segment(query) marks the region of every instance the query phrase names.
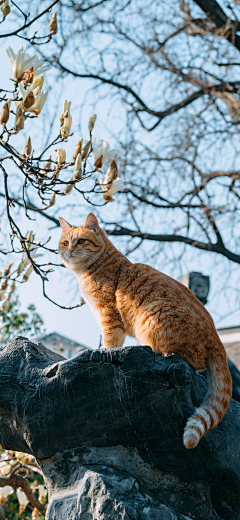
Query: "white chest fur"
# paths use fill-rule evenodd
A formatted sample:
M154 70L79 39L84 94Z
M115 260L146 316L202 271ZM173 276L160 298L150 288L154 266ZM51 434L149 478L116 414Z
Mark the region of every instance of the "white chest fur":
M81 295L88 306L91 312L97 323L101 326L101 314L100 310L96 309L94 298L90 297L87 293L86 289L84 289L84 283L80 281L79 282L79 287Z

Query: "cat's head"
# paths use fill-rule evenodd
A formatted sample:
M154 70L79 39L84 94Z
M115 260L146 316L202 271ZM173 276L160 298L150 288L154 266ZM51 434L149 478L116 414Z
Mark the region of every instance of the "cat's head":
M100 257L104 250L106 240L104 232L100 228L96 218L91 212L88 216L84 225L78 227L74 227L67 223L63 218L59 217L60 224L62 229L62 236L59 245L59 252L66 266L72 270L77 269L81 270L89 266Z

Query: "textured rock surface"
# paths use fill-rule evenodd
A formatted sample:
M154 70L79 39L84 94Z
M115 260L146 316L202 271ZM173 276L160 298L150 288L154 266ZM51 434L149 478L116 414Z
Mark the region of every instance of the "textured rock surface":
M228 364L231 374L233 386L232 398L239 402L240 402L240 373L238 369L234 363L229 359L228 360Z
M43 469L51 496L47 516L48 520L95 520L112 519L167 520L240 519L240 405L233 400L221 424L202 439L198 447L193 450L185 450L182 441L183 429L187 419L202 400L206 391L207 383L204 377L195 374L192 368L176 355L162 357L154 354L149 347L131 347L113 350L86 351L67 361L42 346L34 344L23 338L15 338L0 354L0 430L1 444L6 448L31 453L36 456Z

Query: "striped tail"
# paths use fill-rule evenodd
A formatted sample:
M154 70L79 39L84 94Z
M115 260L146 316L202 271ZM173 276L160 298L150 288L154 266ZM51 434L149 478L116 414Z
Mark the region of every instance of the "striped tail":
M184 446L188 449L192 449L196 447L201 439L206 433L217 425L222 419L228 407L232 392L232 381L230 372L228 367L226 354L221 356L218 350L218 355L210 355L208 361L208 382L209 386L207 394L201 406L195 409L194 413L188 420L184 430L183 440Z

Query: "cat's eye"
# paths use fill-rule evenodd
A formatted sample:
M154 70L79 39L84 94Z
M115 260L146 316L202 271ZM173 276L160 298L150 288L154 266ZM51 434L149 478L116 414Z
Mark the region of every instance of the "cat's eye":
M68 246L68 241L64 241L63 245L66 246Z
M78 240L78 244L81 244L85 242L85 239L82 239L82 238Z

